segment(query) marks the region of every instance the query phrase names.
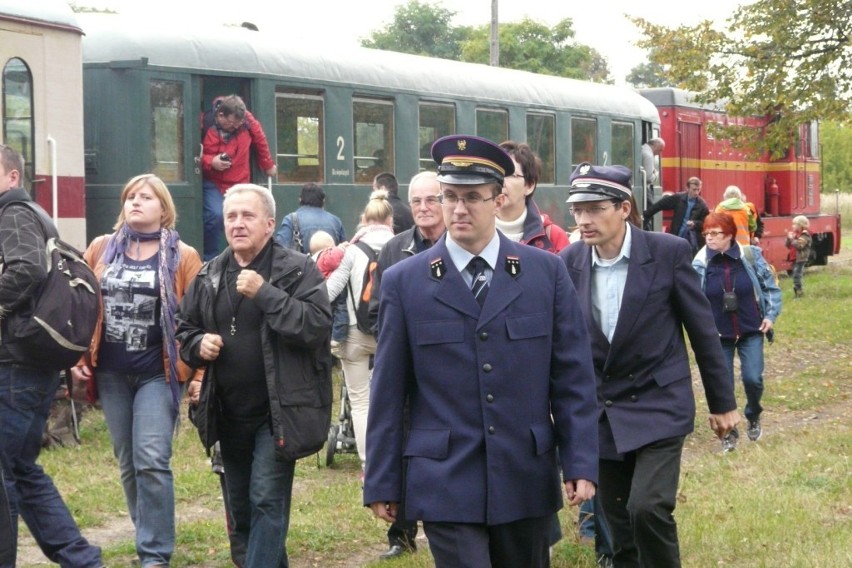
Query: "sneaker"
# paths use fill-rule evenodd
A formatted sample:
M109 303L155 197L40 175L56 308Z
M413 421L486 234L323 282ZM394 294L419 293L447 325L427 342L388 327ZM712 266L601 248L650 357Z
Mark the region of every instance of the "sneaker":
M722 440L723 452L733 452L736 448L739 436L737 428L733 428Z
M747 433L749 440L754 441L759 440L762 435L762 428L761 423L759 418L757 419L748 421L748 426Z

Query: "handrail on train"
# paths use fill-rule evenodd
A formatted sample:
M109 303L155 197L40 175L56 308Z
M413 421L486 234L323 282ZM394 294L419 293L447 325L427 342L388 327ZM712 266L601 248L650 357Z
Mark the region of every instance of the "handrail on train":
M48 135L47 140L48 146L50 147L51 165L52 197L52 202L53 220L54 224L58 229L58 180L57 147L57 142L52 136Z

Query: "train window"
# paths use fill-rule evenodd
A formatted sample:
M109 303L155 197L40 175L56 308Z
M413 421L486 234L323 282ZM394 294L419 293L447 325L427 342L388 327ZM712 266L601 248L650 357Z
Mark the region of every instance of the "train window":
M508 139L508 113L504 110L476 109L476 129L477 135L497 143L501 142Z
M354 139L354 161L355 183L372 183L373 179L379 172L395 172L394 155L394 141L393 106L392 102L378 101L354 100L353 105Z
M18 151L25 160L25 171L21 172L25 186L30 190L35 171L33 99L33 86L32 75L29 68L25 62L18 58L12 58L4 65L2 86L3 98L3 139L7 145Z
M541 173L539 183L551 184L555 183L555 117L551 115L528 113L527 118L527 143L540 158L542 163Z
M184 123L183 84L177 82L152 80L150 86L152 118L152 142L151 155L152 171L165 182L183 181L184 177Z
M596 148L597 128L595 119L577 118L571 118L572 159L572 169L582 162L596 163Z
M616 164L623 165L634 171L634 159L635 137L633 124L613 121L612 126L612 135L611 164Z
M276 94L276 120L278 181L300 183L324 181L323 147L324 117L322 97L297 94Z
M806 157L813 158L819 158L819 123L816 121L812 121L805 125L805 128L807 132L806 151Z
M420 171L435 169L435 164L431 157L431 147L433 142L439 138L455 132L455 109L452 104L420 103L419 108L419 167Z

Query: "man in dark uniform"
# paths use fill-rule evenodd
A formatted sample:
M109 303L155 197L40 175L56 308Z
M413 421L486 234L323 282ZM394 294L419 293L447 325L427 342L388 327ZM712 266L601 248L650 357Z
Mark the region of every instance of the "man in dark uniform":
M594 495L597 473L596 408L589 342L576 295L561 261L550 253L513 242L496 231L495 218L501 204L503 179L515 171L511 158L493 142L471 136L447 136L433 144L447 233L429 250L393 265L382 276L378 343L371 395L368 434L364 503L379 517L391 523L397 518L399 501L405 501L404 519L421 519L437 567L549 567L548 543L552 515L561 507L560 470L569 502L575 506ZM406 438L403 425L406 401L410 410L410 428Z
M695 405L689 360L682 332L685 327L699 368L710 412L710 426L721 440L739 421L732 383L729 378L710 306L693 271L691 249L686 240L667 234L641 231L627 222L631 212L631 171L623 166L594 166L583 162L572 175L569 202L582 239L560 252L579 296L591 340L598 386L600 457L600 501L614 541L614 567L668 568L681 566L674 511L684 439L694 429Z

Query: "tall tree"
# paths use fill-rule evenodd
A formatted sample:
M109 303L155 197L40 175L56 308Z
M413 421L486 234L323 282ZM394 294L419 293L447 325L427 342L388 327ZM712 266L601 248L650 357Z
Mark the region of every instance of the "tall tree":
M652 61L666 67L668 78L677 86L700 93L700 101L710 103L722 101L726 111L737 116L762 115L774 118L759 134L743 126L726 126L721 134L731 137L737 145L755 151L768 150L775 156L781 155L795 140L798 125L814 120L835 120L848 123L852 105L852 2L848 0L758 0L736 10L724 31L716 29L709 20L694 26L670 28L653 24L641 18L630 18L647 35L638 45L652 50Z
M416 0L409 0L408 3L397 7L392 22L382 30L373 31L368 38L361 41L361 46L391 51L458 60L460 56L461 43L471 31L469 27L453 27L451 21L457 12Z
M545 74L604 82L611 82L606 61L599 52L590 47L576 42L572 19L568 18L564 19L551 28L546 25L527 18L520 22L499 24L500 66ZM489 63L489 51L490 26L484 25L473 29L468 39L462 43L461 59L468 62Z
M626 78L626 82L637 88L648 88L669 87L674 86L667 80L664 66L652 61L648 61L638 65L633 68Z

